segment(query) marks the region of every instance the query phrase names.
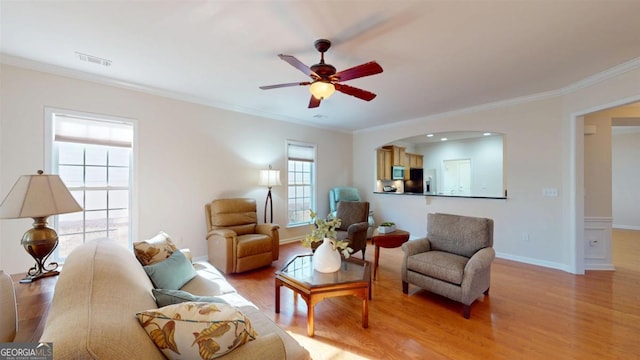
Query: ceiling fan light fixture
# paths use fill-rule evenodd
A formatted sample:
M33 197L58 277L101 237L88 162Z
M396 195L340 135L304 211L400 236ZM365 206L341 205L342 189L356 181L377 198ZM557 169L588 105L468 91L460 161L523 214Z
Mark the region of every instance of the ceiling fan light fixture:
M335 87L332 83L324 81L315 81L310 85L309 90L314 97L319 100L323 100L328 98L335 92Z

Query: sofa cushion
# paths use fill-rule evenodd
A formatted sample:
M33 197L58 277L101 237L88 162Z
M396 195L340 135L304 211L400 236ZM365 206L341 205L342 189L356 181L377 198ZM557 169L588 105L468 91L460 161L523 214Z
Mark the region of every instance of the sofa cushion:
M139 262L143 265L150 265L167 259L177 249L167 233L160 231L158 234L150 239L133 243L134 252Z
M158 309L154 309L137 313L136 316L142 326L156 345L168 359L198 359L215 359L256 338L257 334L252 327L249 319L239 310L227 304L219 304L199 302L187 302L168 306Z
M407 258L407 270L416 272L454 284L460 285L462 282L464 268L469 259L460 255L439 251L429 251L412 255Z
M180 290L164 289L152 289L153 294L156 300L158 307L162 307L175 304L186 302L201 302L222 303L226 303L225 299L215 296L196 296L188 292Z
M179 289L195 295L206 296L215 296L223 294L237 292L218 270L209 263L205 261L198 261L193 263L193 266L197 272L199 274Z
M143 268L156 288L170 289L177 290L179 289L197 275L196 271L191 263L181 251L177 250L172 253L170 257L163 261L146 266Z

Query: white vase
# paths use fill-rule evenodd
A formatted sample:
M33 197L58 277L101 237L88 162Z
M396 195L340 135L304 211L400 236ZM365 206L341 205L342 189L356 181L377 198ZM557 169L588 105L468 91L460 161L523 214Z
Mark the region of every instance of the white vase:
M333 249L333 243L335 240L328 238L324 238L323 242L315 251L313 255L313 263L314 269L320 272L327 273L334 272L340 269L341 263L341 257L338 251Z

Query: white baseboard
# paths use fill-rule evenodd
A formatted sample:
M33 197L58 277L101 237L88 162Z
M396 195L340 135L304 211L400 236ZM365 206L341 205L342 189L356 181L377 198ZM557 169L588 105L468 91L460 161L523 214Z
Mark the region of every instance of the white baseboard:
M616 229L633 230L640 230L640 226L622 225L618 225L614 224L613 223L612 228Z
M559 263L524 257L520 256L497 252L496 257L508 260L539 266L549 268L556 269L571 273L570 269L567 265Z
M298 237L293 237L284 239L280 239L279 243L282 245L282 244L286 244L300 241L304 239L304 236L296 236Z
M615 271L615 268L613 264L600 263L596 263L590 264L586 262L585 263L585 270L589 270L608 271Z

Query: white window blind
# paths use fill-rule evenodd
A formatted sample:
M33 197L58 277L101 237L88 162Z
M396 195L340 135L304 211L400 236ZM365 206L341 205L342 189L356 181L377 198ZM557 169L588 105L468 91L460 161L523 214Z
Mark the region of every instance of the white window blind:
M62 115L55 115L55 141L77 143L87 143L99 145L122 147L132 147L133 135L133 128L131 124L109 121L85 119Z
M95 114L70 113L52 111L50 120L51 124L51 171L59 175L74 197L83 208L82 212L59 215L55 217L54 224L59 236L59 244L54 256L56 260L63 261L74 248L90 240L107 238L126 246L130 246L133 225L131 207L133 195L133 151L134 127L131 121L119 121L107 117L100 119Z
M288 193L287 211L288 215L288 226L307 225L310 220L310 214L309 210L315 206L315 169L316 145L293 142L288 142L287 147L287 151L288 169L287 173Z

